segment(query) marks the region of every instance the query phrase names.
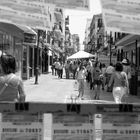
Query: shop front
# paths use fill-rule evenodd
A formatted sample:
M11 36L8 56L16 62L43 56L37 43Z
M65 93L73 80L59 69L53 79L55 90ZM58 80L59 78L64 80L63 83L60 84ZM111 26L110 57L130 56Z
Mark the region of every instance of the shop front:
M34 58L30 59L31 56L32 58L31 51L30 47L31 49L32 47L32 51L36 41L36 33L30 28L25 26L21 26L7 23L0 22L0 50L3 52L5 52L14 56L15 56L16 61L17 65L17 73L15 73L21 77L21 78L25 79L29 78L30 71L29 69L32 63L34 63ZM34 42L31 41L35 40L34 41ZM32 52L33 55L33 51Z
M133 65L134 69L134 73L131 75L133 76L135 80L133 80L133 84L134 90L129 94L136 95L140 96L140 91L139 93L140 89L140 36L136 35L127 35L116 43L117 49L117 57L119 61L122 61L123 58L127 58L130 62L131 68Z

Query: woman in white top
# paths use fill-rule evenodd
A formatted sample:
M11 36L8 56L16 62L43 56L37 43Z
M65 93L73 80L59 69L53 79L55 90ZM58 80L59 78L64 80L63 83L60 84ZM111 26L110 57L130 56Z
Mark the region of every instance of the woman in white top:
M109 82L109 88L113 83L113 96L116 103L120 103L122 102L122 98L128 91L129 84L128 83L127 75L123 70L123 65L121 63L117 63L115 69L116 71L113 73Z
M84 94L84 82L86 75L86 71L83 65L81 64L78 69L77 72L76 77L79 84L78 91L79 89L79 93L78 97L81 97L82 100L84 98L82 98Z

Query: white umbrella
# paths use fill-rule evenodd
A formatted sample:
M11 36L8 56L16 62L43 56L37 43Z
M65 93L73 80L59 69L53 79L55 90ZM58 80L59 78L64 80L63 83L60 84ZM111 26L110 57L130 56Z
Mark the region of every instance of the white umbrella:
M67 58L68 59L76 59L87 58L91 58L96 56L90 53L88 53L84 51L80 51L76 53Z

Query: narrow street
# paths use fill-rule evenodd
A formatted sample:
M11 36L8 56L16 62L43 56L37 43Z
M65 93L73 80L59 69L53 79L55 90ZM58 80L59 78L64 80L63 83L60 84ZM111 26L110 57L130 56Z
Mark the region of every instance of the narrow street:
M94 100L94 92L93 90L89 90L89 86L86 82L85 85L85 89L84 100L79 99L75 99L76 95L78 95L78 91L74 88L74 81L76 80L70 79L65 79L65 76L63 76L64 78L63 79L59 79L58 77L53 75L50 73L46 74L43 74L38 77L38 84L34 84L35 82L35 78L32 78L24 81L24 85L26 96L26 101L29 102L48 102L67 103L71 103L71 102L75 103L75 101L77 102L84 103L88 102L89 103L115 103L113 99L112 93L104 91L101 91L100 100ZM129 103L138 103L140 102L140 98L136 96L131 96L130 94L130 96L126 98L126 102Z

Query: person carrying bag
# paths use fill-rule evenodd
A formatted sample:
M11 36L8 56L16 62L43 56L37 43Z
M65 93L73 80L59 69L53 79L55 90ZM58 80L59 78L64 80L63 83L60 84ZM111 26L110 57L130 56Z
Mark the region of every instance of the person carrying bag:
M123 65L121 63L117 63L115 68L115 72L113 73L109 82L109 88L113 83L113 95L115 102L119 104L120 103L122 103L123 96L124 98L128 93L129 95L129 87L127 75L124 71L123 73Z
M5 54L7 55L2 55L0 60L1 64L2 76L0 76L0 101L15 101L24 102L25 100L25 96L23 84L22 80L17 76L16 77L15 71L16 73L16 63L15 58L11 55Z

